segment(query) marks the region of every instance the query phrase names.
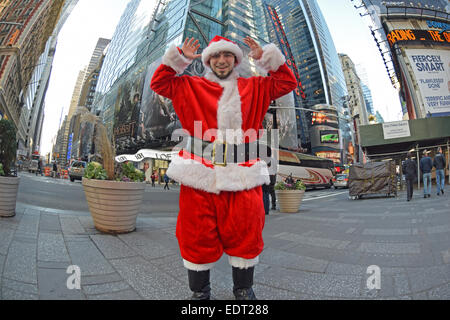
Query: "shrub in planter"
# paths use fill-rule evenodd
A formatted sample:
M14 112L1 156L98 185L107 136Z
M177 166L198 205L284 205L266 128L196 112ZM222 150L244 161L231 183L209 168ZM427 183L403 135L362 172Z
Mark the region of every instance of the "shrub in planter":
M16 202L18 189L20 178L14 175L11 169L11 165L14 164L16 156L16 130L13 122L9 120L3 119L0 122L0 217L10 217L15 215Z
M304 193L306 189L306 185L299 179L296 181L294 181L291 175L284 180L277 183L274 188L280 205L280 212L294 213L298 212Z
M97 138L96 145L101 147L99 159L104 163L94 162L88 163L82 182L83 186L95 227L102 232L111 233L124 233L133 231L136 227L136 218L141 205L145 189L144 175L141 171L134 168L133 164L122 164L121 170L115 173L114 166L114 160L115 156L112 144L107 135L105 127L100 124L97 127Z

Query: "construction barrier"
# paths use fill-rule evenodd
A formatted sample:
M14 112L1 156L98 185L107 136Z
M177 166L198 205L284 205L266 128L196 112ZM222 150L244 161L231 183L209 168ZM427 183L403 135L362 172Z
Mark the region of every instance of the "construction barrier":
M50 177L51 175L51 168L49 167L45 167L44 170L44 174L46 177Z
M68 170L61 170L62 172L63 179L68 179L69 178L68 174Z

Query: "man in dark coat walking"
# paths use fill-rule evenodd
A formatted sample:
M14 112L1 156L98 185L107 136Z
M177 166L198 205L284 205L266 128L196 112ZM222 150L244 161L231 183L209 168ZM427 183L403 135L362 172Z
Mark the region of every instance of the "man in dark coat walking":
M405 175L407 190L407 201L411 201L413 194L413 185L415 180L417 176L417 166L416 162L412 159L412 153L408 152L407 158L403 163L402 168L404 176Z
M439 147L433 161L433 165L436 169L436 185L437 195L444 194L445 176L445 172L444 172L446 165L445 157L443 156L441 147Z

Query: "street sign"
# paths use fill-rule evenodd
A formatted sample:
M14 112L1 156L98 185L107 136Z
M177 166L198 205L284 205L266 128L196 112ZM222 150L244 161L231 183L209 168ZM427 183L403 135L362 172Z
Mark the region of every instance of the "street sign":
M399 121L383 123L382 125L383 129L384 139L391 139L411 136L410 132L409 123L407 120L405 121Z

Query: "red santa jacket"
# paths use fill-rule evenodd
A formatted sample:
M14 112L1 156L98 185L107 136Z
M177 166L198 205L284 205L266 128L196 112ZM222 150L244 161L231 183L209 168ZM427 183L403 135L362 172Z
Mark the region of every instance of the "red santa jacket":
M171 99L182 126L192 136L208 141L215 140L238 144L245 142L252 142L258 138L258 132L262 127L262 122L271 101L287 94L296 88L296 79L285 63L285 58L279 49L272 43L263 47L263 56L255 63L265 71L269 72L269 76L244 78L238 76L235 70L225 81L216 77L209 68L205 76L201 77L183 75L179 76L189 65L192 61L181 55L175 46L170 47L164 56L162 63L154 73L150 86L156 93ZM208 192L217 193L221 191L234 191L247 190L270 182L267 165L264 161L260 160L245 164L229 163L226 167L206 165L190 154L185 151L180 151L178 155L173 158L169 166L167 173L171 178L185 185Z

